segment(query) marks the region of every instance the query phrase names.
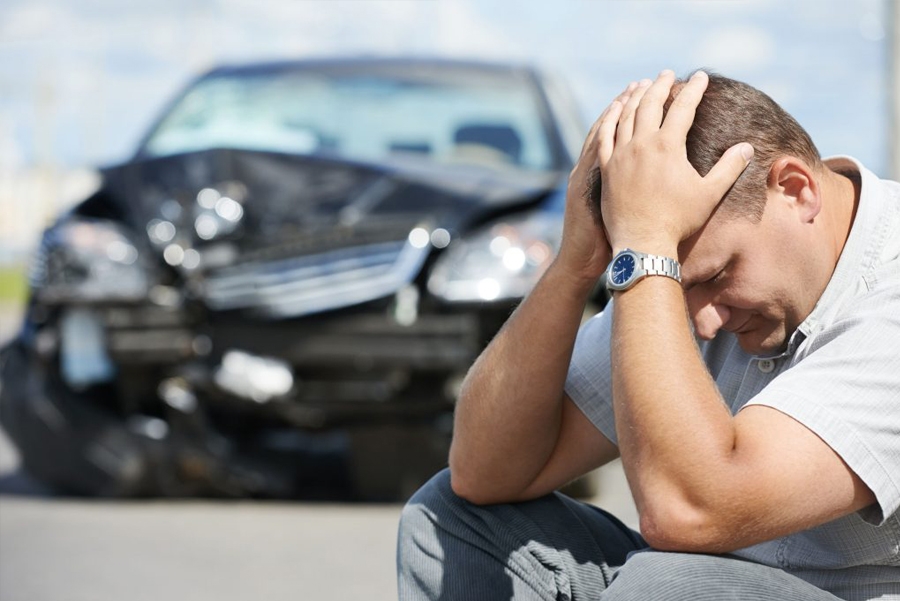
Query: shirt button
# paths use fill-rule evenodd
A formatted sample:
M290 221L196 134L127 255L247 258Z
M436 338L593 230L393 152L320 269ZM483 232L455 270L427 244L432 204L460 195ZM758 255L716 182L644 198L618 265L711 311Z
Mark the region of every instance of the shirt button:
M770 359L763 359L758 361L757 366L760 371L767 374L772 372L775 368L775 362Z

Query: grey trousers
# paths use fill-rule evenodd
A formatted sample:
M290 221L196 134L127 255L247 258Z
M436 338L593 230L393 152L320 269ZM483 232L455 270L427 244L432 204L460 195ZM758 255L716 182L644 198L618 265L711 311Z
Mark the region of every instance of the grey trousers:
M488 600L705 601L743 600L839 601L837 597L778 569L726 556L660 552L650 549L640 536L607 512L557 493L533 501L506 505L476 506L456 496L451 489L449 471L444 469L415 494L404 509L400 522L397 553L399 597L401 601L438 600Z

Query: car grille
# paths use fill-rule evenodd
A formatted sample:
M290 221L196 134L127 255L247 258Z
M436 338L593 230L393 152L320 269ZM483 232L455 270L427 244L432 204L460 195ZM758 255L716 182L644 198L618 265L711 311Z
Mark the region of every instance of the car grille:
M340 249L321 253L271 261L246 263L222 269L209 275L205 282L204 296L208 306L216 310L251 309L260 314L274 318L296 317L349 306L376 299L392 294L415 278L427 257L428 248L418 248L405 239L401 241L382 242Z

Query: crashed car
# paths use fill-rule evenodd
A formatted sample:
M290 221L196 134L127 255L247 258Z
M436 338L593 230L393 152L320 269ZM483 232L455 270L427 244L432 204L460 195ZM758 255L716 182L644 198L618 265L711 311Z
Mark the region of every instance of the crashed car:
M0 355L0 416L29 473L65 492L111 496L165 496L300 497L323 485L338 485L358 499L403 499L447 462L454 401L466 370L548 265L560 240L565 181L585 132L574 104L561 85L529 67L436 60L338 59L220 67L191 82L148 131L132 160L102 170L102 186L46 230L30 271L30 300L20 334Z

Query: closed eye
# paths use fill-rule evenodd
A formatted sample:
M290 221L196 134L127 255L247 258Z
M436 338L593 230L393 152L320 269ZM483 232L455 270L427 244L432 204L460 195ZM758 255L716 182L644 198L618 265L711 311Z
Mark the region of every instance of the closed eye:
M689 291L698 286L714 286L722 283L727 275L725 273L727 265L717 272L714 276L703 279L690 284L684 288L685 292Z

